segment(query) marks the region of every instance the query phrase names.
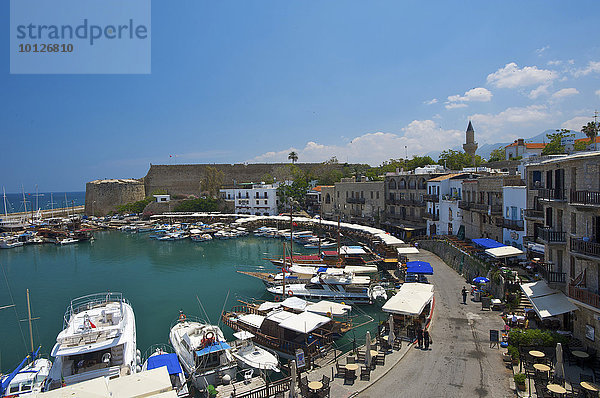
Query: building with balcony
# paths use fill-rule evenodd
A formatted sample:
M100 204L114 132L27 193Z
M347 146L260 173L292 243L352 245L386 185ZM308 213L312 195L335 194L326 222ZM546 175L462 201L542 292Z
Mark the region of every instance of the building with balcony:
M278 183L273 184L255 183L241 183L229 186L224 186L220 191L220 197L225 200L234 202L234 210L236 214L269 215L278 215L278 202L277 193Z
M463 188L462 199L459 203L459 207L462 211L462 220L465 227L465 237L469 239L481 238L481 237L493 239L499 242L504 241L504 215L503 186L517 186L524 185L519 175L493 174L484 176L474 176L463 180L462 186Z
M436 235L456 235L462 224L462 209L459 208L459 203L462 198L462 182L471 176L465 173L454 173L438 176L430 179L427 183L427 194L425 197L427 204L427 210L425 214L427 221L427 234L431 236Z
M342 178L341 182L335 183L334 187L321 187L321 194L324 198L323 205L323 210L324 218L335 219L339 216L342 221L359 223L365 225L379 225L385 208L384 195L384 181L368 181L366 177L362 177L358 179L353 178ZM328 197L331 203L327 203Z
M574 313L565 317L565 324L571 325L574 337L581 339L585 345L600 349L600 339L595 339L595 331L600 331L600 152L595 151L546 158L526 164L527 188L528 195L527 202L528 208L525 213L527 233L545 248L545 257L549 270L556 275L565 274L565 282L559 286L579 309Z
M426 211L428 200L434 200L435 195L428 194L427 189L427 181L433 178L443 174L443 168L437 165L417 169L413 172L407 172L396 170L396 172L387 173L385 177L384 193L385 199L385 223L384 228L393 233L401 238L407 238L409 234L426 234L427 223L425 219Z
M502 242L506 245L508 245L523 249L523 238L525 235L525 221L524 217L527 201L526 195L528 189L523 185L518 186L503 186L503 238Z

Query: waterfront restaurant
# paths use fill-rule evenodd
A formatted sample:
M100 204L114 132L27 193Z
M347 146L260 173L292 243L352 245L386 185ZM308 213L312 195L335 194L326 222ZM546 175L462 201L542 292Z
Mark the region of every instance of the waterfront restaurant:
M393 315L395 328L400 330L406 328L407 335L411 337L415 326L425 327L429 322L433 313L434 301L434 286L430 284L420 283L404 283L396 294L392 297L383 305L382 310Z

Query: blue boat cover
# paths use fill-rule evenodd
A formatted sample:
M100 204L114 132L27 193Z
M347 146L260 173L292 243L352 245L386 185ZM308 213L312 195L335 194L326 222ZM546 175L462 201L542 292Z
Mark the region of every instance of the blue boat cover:
M319 267L317 271L318 272L320 273L325 272L327 271L327 267Z
M477 239L473 239L472 242L478 245L487 249L488 249L500 247L506 246L505 245L492 239L486 238L481 238Z
M232 348L225 342L215 342L210 345L208 345L201 350L197 351L196 350L196 355L199 356L205 355L210 353L228 349Z
M149 357L148 360L147 369L149 370L165 366L166 366L168 371L169 375L182 373L182 369L175 353L167 353L169 354L156 355Z
M432 275L433 273L433 269L430 263L422 261L412 261L406 263L407 267L406 273L425 274Z

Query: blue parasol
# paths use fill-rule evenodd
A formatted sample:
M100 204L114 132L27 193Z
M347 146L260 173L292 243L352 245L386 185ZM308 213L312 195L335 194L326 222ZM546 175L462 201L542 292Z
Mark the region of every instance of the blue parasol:
M478 283L476 284L483 283L481 284L490 282L489 281L489 279L485 277L477 277L473 279L473 283Z

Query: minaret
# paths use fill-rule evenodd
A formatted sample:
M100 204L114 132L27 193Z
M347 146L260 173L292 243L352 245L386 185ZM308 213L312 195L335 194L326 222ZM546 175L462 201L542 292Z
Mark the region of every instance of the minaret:
M478 145L475 141L474 138L474 130L471 122L470 120L466 131L466 142L463 146L464 151L471 156L473 164L474 167L475 165L475 153L477 149Z

